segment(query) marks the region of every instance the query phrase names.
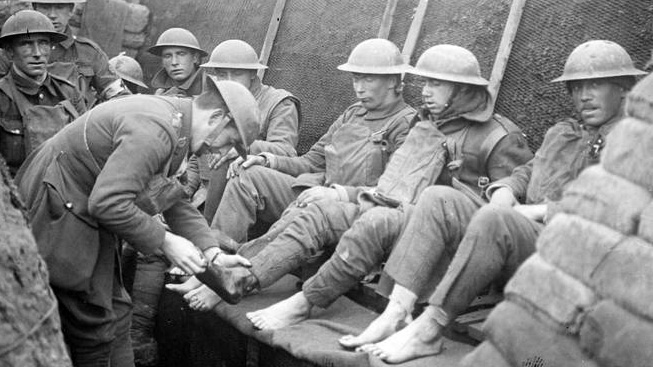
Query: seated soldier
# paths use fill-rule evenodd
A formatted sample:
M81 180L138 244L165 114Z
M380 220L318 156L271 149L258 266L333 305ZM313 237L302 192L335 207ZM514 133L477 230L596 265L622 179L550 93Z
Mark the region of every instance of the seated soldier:
M478 183L494 181L508 175L514 167L527 161L532 155L519 129L508 120L493 114L491 99L486 87L489 82L480 76L480 67L474 55L464 48L450 45L438 45L427 50L420 58L415 68L408 71L424 78L423 96L425 105L421 119L411 130L403 145L396 152L374 191L359 196L360 204L325 200L309 204L304 212L294 220L287 230L263 248L256 242L245 244L238 253L250 259L251 269L237 268L224 270L223 287L239 297L249 290L238 286L242 284L252 289L266 287L323 251L337 245L336 252L305 286L322 289L331 280L338 285L314 298L317 305L325 306L352 287L383 260L393 245L411 211L411 206L425 187L435 184L446 185L453 193L443 199L459 196L467 207L469 215L484 203ZM280 327L292 320L280 320L272 309L247 314L255 326L263 329ZM451 189L454 184L460 191Z
M359 102L347 108L313 147L301 157L285 157L266 152L251 156L232 172L239 174L230 179L212 225L239 242L245 241L248 228L256 222L257 216L272 223L281 217L260 240L264 242L271 240L281 233L294 217L306 210L303 204L327 198L345 201L355 201L358 186L375 186L390 157L404 141L409 125L415 114L415 110L403 101L401 74L407 68L396 45L385 39L371 39L362 42L353 49L346 63L337 68L352 73L353 87ZM212 307L218 300L209 289L202 287L203 294L210 299L207 305L198 306L203 309ZM236 251L239 245L232 245Z
M156 44L148 49L149 53L161 57L162 67L154 76L150 84L155 90L155 94L160 95L183 97L189 97L198 95L202 92L203 82L203 71L199 66L203 57L207 56L207 52L201 49L197 38L188 30L181 28L170 28L162 33L157 40Z
M117 75L122 81L125 87L133 94L138 94L142 90L147 90L148 86L143 82L143 71L139 63L133 58L125 55L125 52L121 52L120 54L110 59L109 64L111 71Z
M99 102L130 93L122 85L118 77L109 70L108 58L104 51L94 42L87 38L73 35L69 22L72 16L75 4L87 2L84 0L19 0L23 2L30 2L35 10L47 16L53 24L56 31L66 34L67 38L58 42L53 45L48 67L51 73L67 78L71 82L76 83L84 98L86 106L90 108Z
M0 80L0 152L4 157L13 176L30 152L81 114L85 112L86 108L82 97L77 87L65 79L49 73L46 68L52 49L50 44L66 39L66 35L56 31L46 16L32 10L23 10L10 17L4 24L0 33L0 45L12 62L9 73Z
M460 315L477 295L493 281L506 282L524 260L534 252L536 240L546 221L555 213L556 201L560 200L564 187L578 176L586 166L598 163L599 154L610 131L622 117L624 98L635 82L635 76L645 74L635 68L627 52L614 42L600 40L583 43L569 55L562 75L553 82L565 82L580 120L566 119L553 126L547 133L534 159L513 171L512 175L491 185L487 193L491 199L490 204L480 209L473 217L465 230L461 222L440 220L442 210L436 191L426 190L420 199L412 217L385 267L385 271L395 282L387 308L361 335L342 337L341 343L348 346L358 346L389 363L399 363L423 356L440 353L443 343L442 330ZM446 243L453 240L461 242L444 277L437 276L436 265L445 252ZM401 329L409 319L415 302L429 297L427 308L417 319Z
M207 73L215 76L219 80L230 80L238 82L247 87L255 97L259 105L260 125L259 137L251 144L249 153L254 155L266 152L281 156L288 156L292 157L297 155L295 148L298 141L298 137L300 104L299 100L286 90L274 88L268 85L262 84L260 78L256 75L258 70L268 68L259 62L258 57L253 47L241 40L227 40L216 46L212 52L209 61L201 66ZM212 170L205 172L208 166L204 164L204 156L200 160L200 171L207 188L204 213L207 220L210 224L221 199L227 182L227 171L231 163L235 160L234 169L244 161L238 158L237 151L233 150L223 157L213 157L215 161L211 166Z

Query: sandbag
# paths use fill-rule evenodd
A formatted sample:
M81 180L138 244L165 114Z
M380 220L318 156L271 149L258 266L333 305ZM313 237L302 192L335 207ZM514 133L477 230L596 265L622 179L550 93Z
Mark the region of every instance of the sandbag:
M526 365L537 366L532 361L540 361L540 366L573 367L583 366L588 367L598 367L598 365L582 352L578 341L570 336L555 331L550 326L529 314L525 309L509 301L504 301L495 307L484 325L484 330L489 339L503 354L506 360L513 366L522 366Z
M626 99L626 105L625 109L628 116L640 119L649 123L653 124L653 76L649 75L638 82L629 93Z
M132 3L133 4L129 4L129 10L126 17L124 26L124 30L128 32L137 33L143 32L148 24L150 12L146 6Z
M460 366L465 367L479 367L483 366L502 367L509 367L511 366L505 359L499 350L496 349L492 343L488 341L485 341L476 347L474 351L463 358L460 363Z
M145 33L134 33L125 31L123 34L122 45L123 47L137 49L144 45L146 38Z
M519 269L503 290L506 298L520 304L533 313L543 313L561 327L560 331L566 331L570 333L577 333L580 326L583 311L593 305L598 301L596 294L589 288L565 273L544 261L539 255L535 254L528 259Z
M600 301L595 309L588 314L580 330L580 345L585 352L605 367L649 367L653 362L653 323L631 314L610 300Z
M551 221L539 236L537 243L538 252L543 259L584 283L589 285L592 274L608 253L627 237L620 233L602 225L588 221L580 217L559 212Z
M637 237L631 237L624 241L607 254L605 258L597 267L591 278L590 286L598 293L607 298L613 298L628 309L653 320L653 246Z
M639 227L637 233L638 236L649 242L653 243L653 202L645 208L641 214L639 223Z
M637 233L640 215L644 209L653 199L650 193L642 187L622 178L606 172L599 164L585 169L575 181L571 182L565 191L562 199L559 203L561 210L567 213L576 214L584 218L607 226L625 234L632 235Z
M607 140L606 146L602 153L601 160L603 167L608 171L631 181L642 186L650 192L653 192L653 176L648 168L653 166L653 129L650 124L638 119L630 118L625 118L614 127Z

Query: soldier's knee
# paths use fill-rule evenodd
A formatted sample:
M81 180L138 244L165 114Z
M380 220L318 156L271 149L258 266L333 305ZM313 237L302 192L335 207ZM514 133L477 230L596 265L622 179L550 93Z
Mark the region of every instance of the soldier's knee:
M434 185L436 186L431 186L425 189L421 195L418 201L426 204L441 201L451 201L456 200L456 198L463 194L459 191L451 187L442 185Z

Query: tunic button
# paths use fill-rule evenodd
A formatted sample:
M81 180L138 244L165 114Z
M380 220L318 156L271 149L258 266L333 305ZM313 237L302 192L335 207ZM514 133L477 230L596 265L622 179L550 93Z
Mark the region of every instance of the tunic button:
M65 206L68 210L72 210L73 206L73 203L71 202L67 202L64 204Z
M43 99L44 98L44 94L42 93L41 93L38 95L39 99Z

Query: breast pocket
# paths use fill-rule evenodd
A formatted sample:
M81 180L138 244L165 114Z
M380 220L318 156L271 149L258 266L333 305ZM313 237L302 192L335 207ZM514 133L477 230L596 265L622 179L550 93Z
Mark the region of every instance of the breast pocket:
M19 120L5 119L0 118L0 154L2 154L6 161L11 166L18 166L24 161L25 157L24 132L23 122Z

